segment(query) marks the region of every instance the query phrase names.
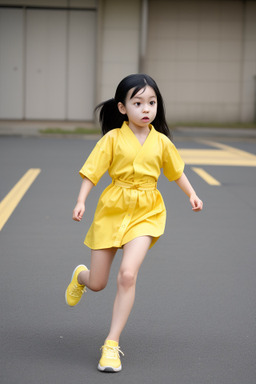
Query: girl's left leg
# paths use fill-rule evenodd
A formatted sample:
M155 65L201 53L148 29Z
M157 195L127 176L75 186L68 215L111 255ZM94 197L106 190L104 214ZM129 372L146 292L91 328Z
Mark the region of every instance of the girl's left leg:
M113 310L112 321L110 331L107 337L107 340L115 340L118 344L121 333L125 326L133 306L135 297L135 291L137 276L141 265L146 255L151 243L152 239L150 236L142 236L135 239L124 245L123 250L123 256L117 280L117 293L114 304Z
M149 236L141 236L124 245L123 250L123 257L117 279L117 293L114 304L111 327L102 350L102 356L98 365L98 369L101 371L119 372L122 368L119 352L123 353L119 350L119 339L122 331L127 321L133 305L135 297L135 289L138 272L141 265L151 244L152 238Z

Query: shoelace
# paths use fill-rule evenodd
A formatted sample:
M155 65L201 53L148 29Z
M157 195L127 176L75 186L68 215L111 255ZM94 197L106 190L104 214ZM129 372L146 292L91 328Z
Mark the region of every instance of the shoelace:
M115 347L110 346L106 345L103 345L101 348L102 351L103 349L103 352L106 358L110 359L114 359L119 358L119 353L121 353L124 357L124 353L121 351L119 346Z
M70 293L71 296L76 297L80 297L85 291L86 293L86 288L83 286L79 286L75 284L74 285Z

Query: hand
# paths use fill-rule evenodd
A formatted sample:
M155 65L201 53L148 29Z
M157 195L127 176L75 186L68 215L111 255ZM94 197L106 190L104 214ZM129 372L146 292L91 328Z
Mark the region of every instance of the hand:
M76 221L80 222L82 219L83 215L85 211L85 204L81 202L78 202L75 207L73 211L73 214L72 218L75 222Z
M192 195L190 198L190 202L192 206L192 210L195 212L199 212L200 211L203 209L203 203L199 198L197 195Z

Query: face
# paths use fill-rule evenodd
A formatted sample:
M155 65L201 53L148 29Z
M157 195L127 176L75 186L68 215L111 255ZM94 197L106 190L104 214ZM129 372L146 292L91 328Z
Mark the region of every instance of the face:
M155 119L157 111L157 98L155 92L152 87L146 85L146 87L137 92L137 94L131 98L134 88L129 91L126 98L125 105L118 103L119 111L123 114L127 114L129 120L129 124L130 128L134 127L135 129L148 127L149 124Z

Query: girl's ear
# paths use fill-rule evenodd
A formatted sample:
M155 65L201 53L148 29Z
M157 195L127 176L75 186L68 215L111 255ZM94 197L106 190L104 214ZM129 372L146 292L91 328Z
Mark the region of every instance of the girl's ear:
M119 101L118 106L117 104L120 113L125 115L126 113L126 109L124 105L120 102Z

